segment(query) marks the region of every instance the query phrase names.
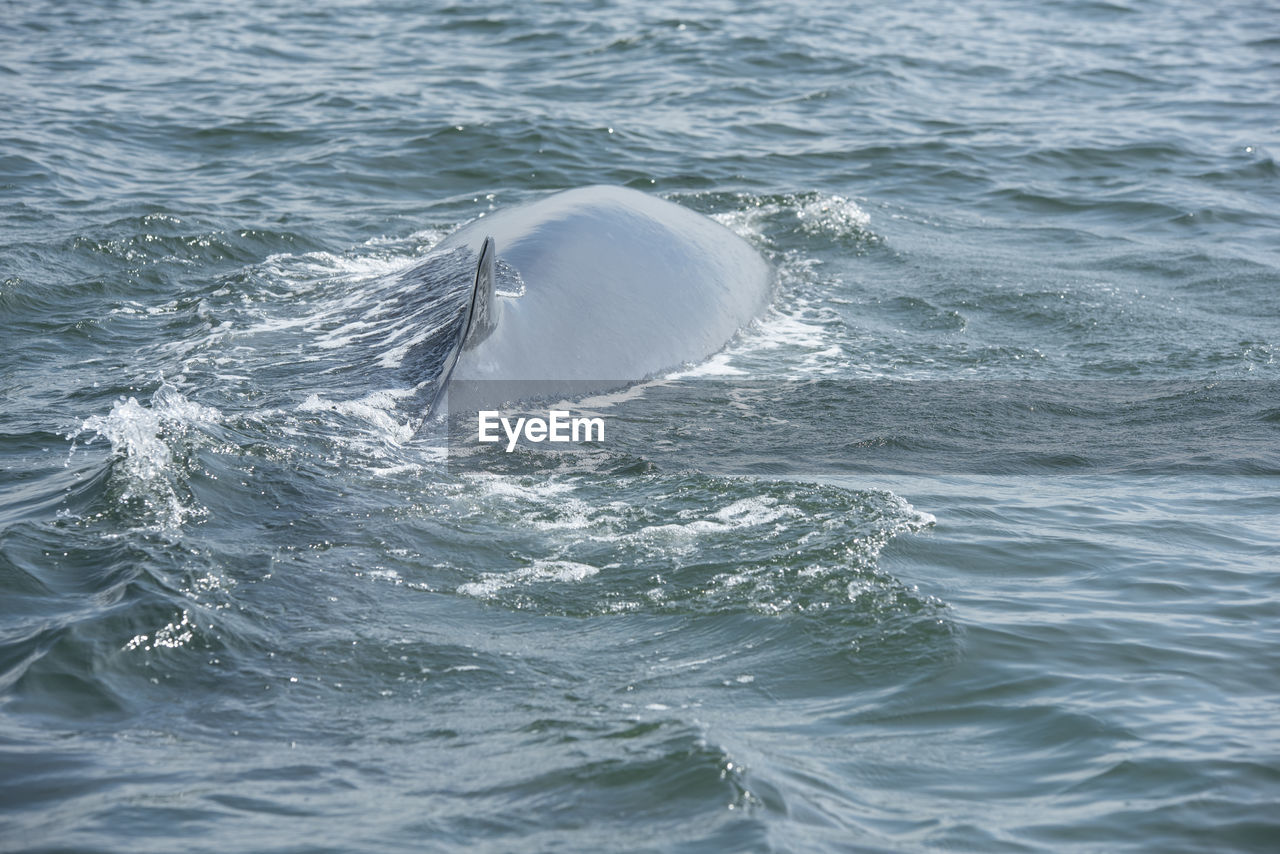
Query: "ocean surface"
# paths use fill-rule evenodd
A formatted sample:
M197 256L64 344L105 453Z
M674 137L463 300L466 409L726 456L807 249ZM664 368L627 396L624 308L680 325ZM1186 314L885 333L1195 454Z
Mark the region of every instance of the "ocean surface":
M1271 0L1062 2L435 2L187 2L0 3L0 849L6 852L769 851L1280 851L1280 26ZM462 456L423 422L412 382L432 365L406 365L391 336L447 334L459 294L428 294L436 311L401 317L405 271L459 224L563 189L600 182L638 188L711 216L751 242L778 270L770 307L716 355L598 403L609 437L563 454L543 446Z

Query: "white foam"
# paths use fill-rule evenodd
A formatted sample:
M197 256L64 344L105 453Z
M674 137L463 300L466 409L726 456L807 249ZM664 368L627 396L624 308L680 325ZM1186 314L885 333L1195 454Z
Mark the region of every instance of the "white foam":
M634 539L651 540L661 540L686 545L703 535L720 534L747 529L775 522L785 517L798 515L800 511L788 505L778 505L775 498L767 496L755 496L737 500L703 518L699 518L686 522L647 526L629 536Z
M386 439L395 443L404 443L413 438L414 424L396 418L397 400L412 394L411 390L401 389L384 389L372 392L359 399L341 400L326 399L315 393L311 394L297 407L298 411L311 413L330 412L362 420L376 428Z
M794 215L801 221L801 227L805 232L817 234L822 233L840 236L856 236L864 234L870 223L870 216L858 206L856 202L839 195L821 195L798 202Z
M778 506L776 500L767 496L740 499L717 511L713 516L719 524L733 528L750 527L767 523L800 512L786 505Z
M679 369L663 377L667 379L681 379L697 377L747 375L748 372L732 364L734 353L726 351L722 351L703 362L691 367Z
M757 378L801 377L837 372L846 364L844 349L834 337L838 328L833 313L815 307L807 300L794 296L787 306L774 306L746 327L720 352L693 366L683 366L661 376L659 382L696 378L741 376ZM760 358L767 353L769 358Z
M869 237L870 216L853 200L837 194L793 194L782 197L781 201L765 201L743 194L739 198L743 206L734 210L713 214L712 218L747 240L757 243L765 243L765 222L771 219L787 220L788 216L794 217L800 229L806 233L858 238Z
M574 490L573 485L558 480L534 481L522 481L503 475L486 472L465 473L464 478L474 484L483 495L518 499L539 504L548 499L557 498Z
M841 372L849 365L842 339L847 327L831 295L842 286L839 280L825 277L820 262L790 252L775 261L778 271L778 293L771 307L744 328L718 353L697 365L680 367L662 377L669 380L704 377L803 377ZM868 218L854 203L840 197L829 196L786 204L768 203L717 217L743 236L751 237L752 228L733 218L745 215L749 222L793 212L809 223L827 223L830 218L851 228L862 227Z
M170 443L186 435L190 428L216 424L222 421L222 414L217 409L192 402L166 382L153 395L149 406L142 406L135 397L117 399L108 415L87 417L76 432L67 437L73 441L85 433L94 433L84 444L89 445L101 437L110 442L113 456L120 462L116 473L123 481L122 501L141 500L151 513L153 524L164 528L177 527L190 514L201 509L180 499L174 485L179 475Z
M486 511L497 503L505 514L514 509L521 514L521 525L536 530L582 532L599 526L602 520L610 517L601 515L602 509L572 495L575 488L571 483L551 477L542 481L533 481L485 472L465 473L464 478L472 487L467 493L467 501L477 501Z
M535 560L532 565L503 573L483 573L479 581L461 584L456 590L459 594L482 598L492 597L502 590L527 584L555 582L573 583L582 581L597 574L599 570L593 566L577 562L564 560Z
M178 619L170 622L150 635L145 633L136 635L123 646L123 651L132 651L140 649L146 651L163 648L181 648L191 641L194 636L193 630L195 627L188 610L184 609Z
M307 291L334 278L356 281L370 279L396 272L413 262L415 258L397 254L337 254L325 251L320 251L301 255L277 254L269 256L261 265L261 269L272 274L277 282L284 285L300 287Z
M805 319L805 310L808 306L803 301L796 301L801 303L792 309L792 313L785 313L777 308L768 312L754 328L754 332L746 343L751 349L764 350L773 350L784 347L793 349L814 350L829 345L827 330L821 325Z
M771 204L762 204L757 202L754 206L740 209L710 214L711 218L743 238L753 243L762 244L765 239L763 224L765 218L778 212L779 206Z

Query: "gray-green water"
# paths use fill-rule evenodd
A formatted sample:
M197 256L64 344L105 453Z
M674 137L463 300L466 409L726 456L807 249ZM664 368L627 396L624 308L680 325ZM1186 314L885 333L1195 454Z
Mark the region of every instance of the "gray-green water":
M1268 851L1280 846L1280 399L1280 169L1280 14L1266 2L702 3L5 3L0 31L0 850L17 851L759 850ZM356 322L398 296L395 276L459 223L556 189L599 182L632 185L711 215L754 243L780 270L772 307L718 356L611 406L617 438L581 453L500 452L459 463L415 430L404 377Z

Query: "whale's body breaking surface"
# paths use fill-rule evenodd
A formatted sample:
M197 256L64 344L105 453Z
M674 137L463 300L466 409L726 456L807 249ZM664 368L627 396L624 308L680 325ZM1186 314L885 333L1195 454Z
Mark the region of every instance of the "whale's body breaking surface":
M702 361L717 351L767 304L773 280L773 269L750 244L720 224L687 208L634 190L612 186L591 186L558 193L533 203L483 216L444 239L435 250L476 265L472 300L438 382L434 399L450 380L537 384L545 392L561 387L580 393L642 380L687 363Z

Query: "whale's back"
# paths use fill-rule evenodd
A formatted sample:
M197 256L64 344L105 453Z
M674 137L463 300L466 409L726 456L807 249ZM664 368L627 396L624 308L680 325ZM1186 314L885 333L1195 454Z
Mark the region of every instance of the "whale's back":
M495 240L499 262L519 273L521 295L497 297L491 333L477 343L468 342L457 362L453 380L527 380L606 385L639 380L713 354L766 305L772 282L772 270L754 248L720 224L679 205L623 187L592 186L559 193L535 203L481 217L443 241L440 250L467 247L478 256L487 235Z

